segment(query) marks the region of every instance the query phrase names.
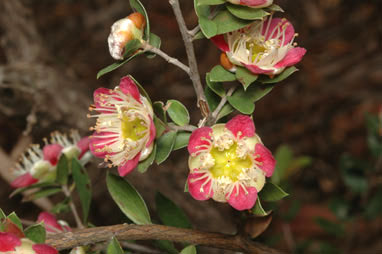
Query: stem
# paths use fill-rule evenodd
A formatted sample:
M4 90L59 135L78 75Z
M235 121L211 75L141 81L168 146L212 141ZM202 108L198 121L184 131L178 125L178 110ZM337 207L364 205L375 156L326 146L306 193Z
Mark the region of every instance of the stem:
M185 131L192 132L197 129L197 127L192 125L178 126L174 124L170 123L168 125L169 129L177 131Z
M196 34L200 31L200 26L198 25L193 29L188 31L189 36L191 36L191 38L194 38Z
M200 77L196 60L196 58L192 41L193 38L189 35L189 32L186 26L179 4L179 0L169 0L170 5L171 5L177 21L182 37L184 42L189 64L190 71L189 75L191 80L192 80L193 86L197 96L198 106L201 110L202 115L205 117L210 114L210 110L207 102L205 96L202 84L201 83Z
M250 240L245 237L238 235L230 235L218 233L203 232L198 230L178 228L167 226L151 224L147 225L122 224L118 225L82 229L72 232L48 235L46 243L60 250L108 241L114 236L120 241L129 240L168 240L176 242L185 242L191 244L207 246L215 248L230 250L254 254L280 254L281 252Z
M64 185L63 187L62 185L62 190L65 196L69 198L70 198L69 205L76 222L78 228L82 229L85 228L80 218L75 205L71 198L71 193L66 185Z
M217 107L210 116L211 117L207 120L207 124L209 125L212 125L216 123L218 115L226 103L227 102L227 98L232 95L236 88L237 87L233 87L229 89L226 95L223 96L220 102Z
M158 55L164 59L169 63L174 65L178 67L184 71L189 75L190 75L190 68L181 62L179 60L168 55L166 53L159 49L145 42L143 43L143 47L145 51L149 51Z

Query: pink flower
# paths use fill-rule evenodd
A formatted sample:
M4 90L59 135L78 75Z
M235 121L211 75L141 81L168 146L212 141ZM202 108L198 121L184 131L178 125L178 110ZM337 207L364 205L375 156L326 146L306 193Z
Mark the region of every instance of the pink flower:
M269 6L273 3L273 0L227 0L228 2L239 5L244 5L253 8L261 8Z
M130 77L126 76L121 79L119 86L111 90L104 88L97 89L94 93L94 104L90 108L91 111L96 110L99 114L93 115L88 117L97 117L97 122L94 128L95 132L90 138L90 149L95 156L102 158L109 162L109 167L117 166L120 175L124 176L133 170L139 162L147 158L152 151L156 131L153 121L153 111L148 99L141 95L135 83Z
M41 212L38 217L37 221L40 222L44 222L45 228L48 233L55 233L66 232L71 231L71 229L67 224L66 222L62 221L57 221L56 217L52 214L48 212Z
M12 254L58 254L58 251L52 247L48 245L44 244L37 244L30 240L25 238L20 239L20 238L15 235L11 234L13 233L8 233L0 232L0 252L2 252Z
M203 127L196 130L192 133L188 144L190 173L188 177L189 192L196 200L206 200L211 198L219 202L228 202L234 209L241 210L251 209L255 204L257 197L257 193L261 191L265 183L265 177L270 177L273 173L275 165L275 161L271 153L262 143L260 139L255 133L255 126L250 116L238 115L225 124L217 124L211 127Z
M285 19L273 18L271 16L260 21L256 21L245 28L222 35L217 35L211 39L227 56L232 63L239 66L243 66L255 74L266 74L271 76L282 72L287 67L292 66L298 63L306 53L306 49L297 46L293 39L297 36L291 23Z

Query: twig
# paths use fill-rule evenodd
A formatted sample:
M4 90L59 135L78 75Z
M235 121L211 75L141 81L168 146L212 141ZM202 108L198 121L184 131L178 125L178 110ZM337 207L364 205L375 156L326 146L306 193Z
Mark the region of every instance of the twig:
M200 77L196 60L196 58L192 41L192 37L190 36L183 17L179 4L179 0L169 0L169 2L172 7L174 13L181 33L185 46L189 64L190 72L189 76L192 81L193 85L195 91L197 96L198 106L201 110L202 115L205 117L210 114L210 110L207 102L205 96L202 84L201 83Z
M75 205L72 199L70 199L69 205L75 220L78 228L82 229L85 228L80 218ZM71 193L66 185L63 185L62 188L62 190L65 196L69 198L71 198Z
M147 43L143 43L143 48L145 51L149 51L158 55L164 59L169 63L174 65L180 68L185 71L189 76L190 74L190 68L181 62L179 60L168 55L166 53L159 49Z
M200 31L200 27L198 24L196 27L191 30L188 31L188 34L192 37L190 38L194 38L194 36Z
M233 87L229 89L226 95L223 96L220 102L217 107L210 116L211 117L207 120L207 124L210 125L215 124L217 119L218 115L226 103L227 102L227 98L232 95L233 92L235 91L236 87Z
M176 124L169 123L168 125L169 129L177 131L185 131L192 132L198 128L195 126L190 125L180 126L174 125Z
M176 242L184 242L197 245L201 245L216 248L236 251L253 254L280 254L281 252L250 240L241 236L206 232L190 229L177 228L173 227L153 224L149 225L122 224L116 225L82 229L72 232L50 235L48 235L46 243L60 250L108 241L114 236L119 240L168 240Z

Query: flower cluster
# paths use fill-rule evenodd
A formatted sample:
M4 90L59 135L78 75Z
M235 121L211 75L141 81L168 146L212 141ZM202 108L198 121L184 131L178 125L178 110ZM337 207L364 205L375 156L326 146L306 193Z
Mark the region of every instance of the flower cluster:
M56 176L56 166L61 155L64 154L71 160L73 158L77 158L84 164L90 159L88 149L89 151L89 142L88 137L81 138L77 131L72 131L69 137L58 132L52 133L50 143L45 139L46 145L41 149L39 145L32 145L22 157L15 167L14 173L17 177L12 181L11 186L17 188L25 187L40 182L45 182L54 181Z
M273 3L273 0L226 0L229 2L233 4L242 5L247 6L253 8L261 8L269 6Z
M294 39L297 35L292 24L285 19L273 18L271 16L259 21L255 21L245 28L222 35L218 35L210 39L224 52L221 58L223 67L231 71L235 71L234 65L243 66L255 74L266 74L271 76L282 72L287 67L292 66L300 62L306 51L304 48L296 47L297 43L294 43Z
M58 252L57 250L50 246L45 244L39 244L35 243L29 239L25 238L21 238L16 235L12 233L4 232L0 232L0 252L2 253L13 254L57 254Z
M112 90L104 88L98 88L94 93L94 104L90 108L91 111L96 111L99 113L94 115L89 115L89 117L96 117L97 121L95 127L90 129L95 130L94 134L90 138L90 149L95 156L105 159L105 162L109 162L109 167L117 166L120 175L124 176L130 172L137 166L138 162L147 158L153 150L153 141L155 137L156 131L153 121L153 110L151 105L147 98L141 95L136 84L130 77L127 76L122 78L119 85Z
M261 191L265 183L265 177L270 177L273 173L275 165L275 161L271 153L262 143L260 138L256 135L254 123L250 117L242 115L238 115L225 124L217 124L211 127L203 127L196 130L191 135L188 148L190 154L189 161L190 173L188 177L188 185L190 194L197 200L206 200L210 198L220 202L227 202L234 208L238 210L243 210L253 208L257 198L257 193Z

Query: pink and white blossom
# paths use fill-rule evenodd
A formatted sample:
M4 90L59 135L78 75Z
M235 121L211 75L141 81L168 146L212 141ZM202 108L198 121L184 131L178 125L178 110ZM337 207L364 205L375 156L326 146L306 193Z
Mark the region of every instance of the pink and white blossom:
M119 85L113 89L99 88L94 92L94 104L90 108L91 111L97 111L98 114L88 116L97 118L96 126L92 129L96 131L90 138L90 149L95 156L102 158L109 163L109 167L117 166L120 175L124 176L133 170L139 162L147 158L152 151L156 131L153 121L153 112L152 107L148 99L140 94L137 86L131 78L127 76L122 78Z
M255 126L250 116L238 115L225 124L217 124L211 127L203 127L196 130L192 133L188 144L190 173L187 180L190 194L197 200L206 200L211 198L219 202L228 202L234 209L241 210L251 209L254 205L257 199L257 193L261 191L265 183L265 178L272 176L275 165L275 161L270 151L264 146L259 137L255 132Z
M226 0L229 2L233 4L242 5L247 6L253 8L261 8L269 6L273 3L273 0Z
M11 233L4 232L0 232L0 251L1 253L10 254L58 254L58 251L52 247L48 245L44 244L37 244L30 240L26 238L20 238L15 235Z
M231 63L239 66L243 66L255 74L266 74L272 76L280 73L287 67L292 66L298 63L306 53L306 49L297 46L294 39L297 35L292 24L285 19L277 18L270 16L260 21L256 21L244 28L222 35L218 35L210 39L227 55Z
M65 221L61 221L61 220L58 221L54 215L48 212L41 212L38 217L37 221L39 222L43 222L46 230L49 233L60 233L65 232L72 231L71 229Z

